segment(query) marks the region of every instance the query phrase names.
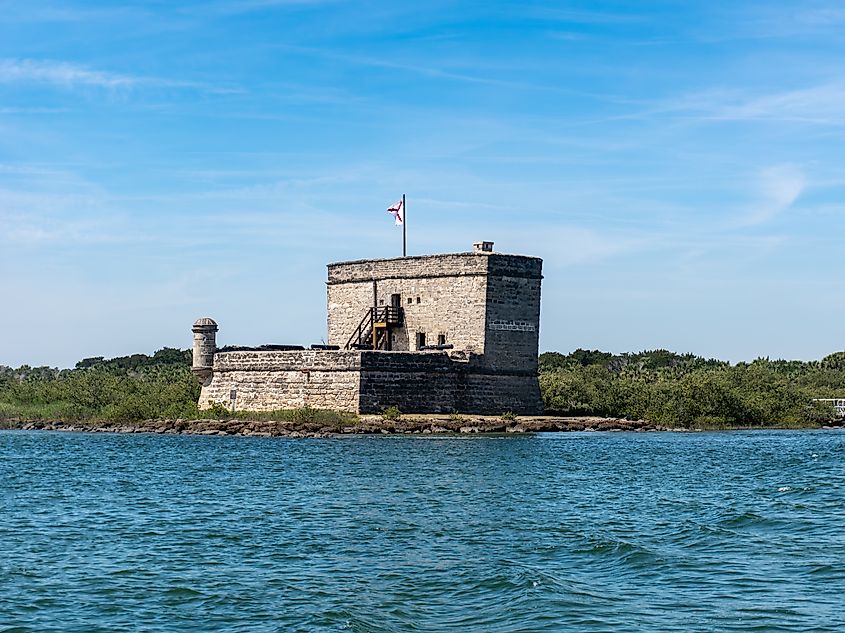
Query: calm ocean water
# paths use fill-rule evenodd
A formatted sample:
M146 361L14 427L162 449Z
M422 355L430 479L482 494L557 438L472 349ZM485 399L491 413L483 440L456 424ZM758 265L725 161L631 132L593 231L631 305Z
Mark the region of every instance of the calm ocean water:
M679 434L581 433L499 437L365 436L307 440L0 431L0 632L224 631L575 631L845 631L845 431Z

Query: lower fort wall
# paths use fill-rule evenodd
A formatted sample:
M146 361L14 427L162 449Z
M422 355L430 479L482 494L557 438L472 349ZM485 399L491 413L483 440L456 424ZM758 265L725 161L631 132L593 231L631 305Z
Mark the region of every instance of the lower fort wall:
M402 412L429 413L448 413L456 410L462 367L445 353L439 352L416 353L410 352L362 352L360 392L360 413L376 413L394 405Z
M227 352L215 354L212 375L209 384L202 387L198 407L204 409L218 403L229 408L233 403L231 396L235 391L234 406L235 410L264 411L307 407L358 412L360 373L360 352L309 350L294 351L275 351Z
M511 375L493 372L481 366L478 357L470 356L468 360L457 360L442 352L407 352L308 350L288 351L251 351L215 353L212 376L201 392L199 408L208 408L216 402L228 408L234 404L230 396L235 392L234 407L238 410L263 411L307 407L376 414L393 405L405 413L443 413L454 412L498 415L507 411L525 415L542 413L542 403L536 374Z
M488 373L469 373L466 379L464 409L467 413L498 415L507 412L522 415L541 415L544 409L537 375L499 375Z

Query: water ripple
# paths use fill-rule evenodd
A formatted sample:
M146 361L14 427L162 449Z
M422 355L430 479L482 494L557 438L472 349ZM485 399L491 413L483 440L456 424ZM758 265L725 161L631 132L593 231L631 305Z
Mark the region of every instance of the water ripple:
M357 632L462 630L507 633L522 631L845 631L845 532L841 531L845 432L775 432L679 434L578 433L507 437L349 437L302 441L286 439L0 432L0 633L141 631Z

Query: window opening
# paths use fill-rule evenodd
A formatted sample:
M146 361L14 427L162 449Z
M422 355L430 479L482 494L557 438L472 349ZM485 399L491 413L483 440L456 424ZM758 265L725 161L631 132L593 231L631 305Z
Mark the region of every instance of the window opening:
M416 336L417 336L417 349L420 349L426 345L426 334L423 332L418 332Z

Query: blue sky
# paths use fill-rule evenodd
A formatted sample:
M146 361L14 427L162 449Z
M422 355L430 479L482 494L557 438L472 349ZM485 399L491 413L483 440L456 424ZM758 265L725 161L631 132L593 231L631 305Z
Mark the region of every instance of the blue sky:
M840 235L845 227L845 7L839 2L749 2L671 1L613 2L356 2L292 0L213 0L209 2L52 2L0 0L0 363L69 366L82 357L119 355L190 344L190 324L201 315L219 320L221 344L318 343L325 335L325 265L328 261L401 255L401 234L384 210L404 192L408 197L409 253L464 251L476 239L494 240L498 250L544 257L541 350L569 351L581 347L621 352L660 347L738 361L762 356L813 359L843 348L845 301Z

